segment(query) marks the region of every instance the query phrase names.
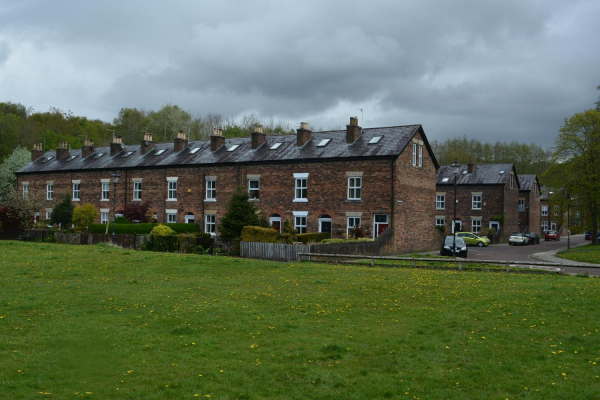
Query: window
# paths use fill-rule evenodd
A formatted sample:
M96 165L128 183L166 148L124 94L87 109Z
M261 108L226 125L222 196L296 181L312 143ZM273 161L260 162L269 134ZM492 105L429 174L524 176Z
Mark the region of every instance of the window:
M259 198L260 184L260 180L258 179L249 179L248 188L249 199L254 200L258 200Z
M361 226L361 217L348 217L347 220L347 236L351 236L352 232L353 229Z
M163 154L165 151L165 149L160 149L162 150L158 150L155 154L155 156L157 156Z
M216 215L212 214L208 214L206 215L205 216L205 233L210 233L208 234L215 235L216 233Z
M412 163L413 166L422 167L423 143L419 143L413 142L413 146Z
M46 220L50 220L52 217L52 211L50 210L46 210Z
M294 173L295 183L295 200L293 201L300 202L304 202L308 201L307 196L307 191L308 173Z
M536 194L537 194L537 184L534 183L533 189L533 193Z
M295 216L295 227L296 233L306 233L307 225L307 216Z
M477 233L481 230L482 226L482 220L480 219L473 219L472 222L472 231L473 233Z
M381 140L383 136L375 136L367 143L370 144L376 144Z
M525 212L525 199L519 198L518 201L518 211L521 212Z
M412 161L412 165L415 166L417 165L417 144L415 143L413 143L413 148Z
M46 199L49 200L53 200L53 182L48 182L47 184Z
M557 228L556 222L551 222L551 230L556 230Z
M541 215L544 216L548 216L548 206L542 206L541 209Z
M327 145L331 140L332 139L326 138L328 139L324 139L320 141L317 145L317 147L323 147Z
M556 205L554 207L554 216L558 216L559 214L559 207L560 206Z
M216 179L208 179L207 177L206 184L206 200L209 201L216 201Z
M176 223L177 221L177 216L176 212L167 212L167 223Z
M28 183L23 183L22 187L23 191L23 196L26 200L28 198L29 188L29 187Z
M73 201L79 201L80 199L80 183L78 182L73 182Z
M272 150L274 150L278 148L282 145L282 142L277 142L273 144L270 148Z
M512 173L510 176L510 189L513 189L514 187L514 176Z
M435 223L436 228L438 226L445 226L445 218L438 218L440 217L436 218Z
M101 214L101 222L102 224L106 224L108 223L109 213L106 211L101 211L100 216Z
M232 146L228 149L227 150L228 152L232 152L236 150L240 145L238 144L236 144Z
M482 195L478 194L474 195L472 195L472 209L481 209L482 207Z
M349 177L348 180L348 200L361 200L362 179L361 177Z
M436 209L445 209L445 195L436 195Z
M421 144L419 144L418 149L418 166L421 167L422 167L423 151L423 145Z
M178 178L176 177L167 177L168 187L168 192L167 201L176 201L177 199L177 182Z
M190 151L190 154L194 154L200 150L200 148L198 147L194 147L196 148L192 148Z
M142 196L141 197L142 191L142 182L140 181L134 181L133 184L133 200L141 200Z
M542 221L541 225L542 229L543 230L547 230L548 228L548 221Z
M101 200L109 200L109 194L110 182L102 182L102 187Z

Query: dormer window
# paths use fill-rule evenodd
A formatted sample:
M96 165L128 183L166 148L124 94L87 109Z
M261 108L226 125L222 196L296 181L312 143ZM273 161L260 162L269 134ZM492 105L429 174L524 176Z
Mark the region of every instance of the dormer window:
M331 140L330 138L326 138L328 139L324 139L320 141L317 145L317 147L323 147L327 145Z
M375 136L367 143L370 144L375 144L379 143L379 141L384 137L382 136Z
M236 150L240 145L236 144L237 145L234 145L227 149L228 152L232 152Z
M270 149L273 150L278 149L282 144L282 142L277 142L271 146Z

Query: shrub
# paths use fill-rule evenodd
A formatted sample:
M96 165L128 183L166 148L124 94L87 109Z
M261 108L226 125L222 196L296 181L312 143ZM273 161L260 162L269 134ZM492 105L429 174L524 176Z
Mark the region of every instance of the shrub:
M62 228L69 229L72 222L72 215L75 207L72 204L70 195L65 194L62 201L54 207L52 211L51 222L53 224L59 224Z
M325 239L320 243L323 244L330 244L349 243L373 242L372 241L374 240L370 238L360 238L358 239Z
M350 230L349 238L352 238L357 239L365 237L365 234L361 226L359 226Z
M128 221L135 222L144 223L149 222L153 215L153 212L150 212L150 202L133 202L126 205L123 209L119 211Z
M299 241L303 243L304 244L315 243L319 243L326 239L329 239L331 235L328 233L320 232L322 233L311 233L297 234L297 241Z
M257 242L274 243L277 241L279 234L275 229L271 228L265 228L258 226L247 226L242 229L241 237L242 241L249 242Z
M178 249L179 241L176 232L167 226L160 224L153 228L150 234L150 239L146 247L147 250L167 252L174 252Z
M127 218L122 216L119 216L115 218L115 223L118 224L129 224L130 222Z
M257 215L257 210L254 204L248 201L248 194L244 191L242 187L238 187L228 204L226 213L221 220L220 229L221 237L228 239L241 238L242 229L246 226L257 226L259 223L259 219Z
M197 233L189 234L179 234L179 251L183 253L198 253L202 254L205 248L210 248L212 236L206 233L201 233Z
M152 230L158 224L149 223L131 224L116 224L115 229L115 234L150 234ZM177 233L192 233L199 232L199 228L194 224L176 223L178 224L165 224ZM106 230L106 224L92 224L90 227L90 233L99 233L104 234ZM112 222L109 227L109 231L112 232Z
M494 228L482 228L478 233L479 236L487 237L490 241L493 241L496 231L496 229Z
M296 235L297 235L289 219L285 219L283 227L283 232L281 235L280 239L283 243L292 244L296 239Z
M23 196L21 192L17 192L14 188L10 188L9 193L3 193L4 197L2 201L0 201L0 225L4 230L12 232L17 232L28 229L34 224L34 217L35 213L39 208L39 200L32 194L26 197Z
M84 203L86 204L79 205L73 210L72 217L72 221L75 226L76 230L80 231L87 228L94 222L98 215L98 211L94 205L90 203Z
M174 230L167 226L162 224L159 224L153 228L150 234L152 237L159 236L169 236L176 235L176 233Z

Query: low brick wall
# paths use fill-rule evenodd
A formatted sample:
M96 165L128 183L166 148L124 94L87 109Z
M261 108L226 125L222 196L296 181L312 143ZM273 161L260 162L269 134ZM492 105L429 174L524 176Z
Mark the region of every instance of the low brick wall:
M395 254L393 241L394 237L394 232L392 228L388 228L372 242L347 243L329 244L315 244L311 245L311 253L332 254L357 255L364 255L377 256Z

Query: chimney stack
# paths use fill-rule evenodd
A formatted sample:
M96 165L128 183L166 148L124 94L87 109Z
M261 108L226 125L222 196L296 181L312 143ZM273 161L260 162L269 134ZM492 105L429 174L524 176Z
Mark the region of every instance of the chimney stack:
M297 141L296 146L300 147L304 145L310 140L312 135L312 131L310 129L309 131L308 123L304 122L301 122L301 128L297 130Z
M82 158L86 158L91 155L95 153L94 145L92 140L88 140L86 139L81 151L81 156Z
M32 162L37 160L43 157L44 153L43 149L42 148L42 144L40 143L34 143L31 152L31 160Z
M181 151L185 148L186 148L188 144L188 139L187 141L186 135L183 130L179 130L181 131L178 131L177 136L174 142L174 152L177 152Z
M59 146L56 150L56 159L59 160L65 158L69 153L68 143L63 141L64 142L60 142Z
M358 118L356 117L351 117L350 119L350 123L347 127L346 136L346 143L351 144L357 141L360 136L362 128L358 125Z
M225 144L225 138L223 137L222 130L221 128L214 128L213 134L211 137L211 151L214 151L213 152L217 150Z
M113 142L110 147L110 156L113 156L123 151L122 141L122 137L120 136L116 136Z
M467 170L468 174L472 174L474 171L474 164L471 162L468 163L468 168Z
M251 147L252 149L256 149L262 145L266 140L266 136L263 132L263 126L261 125L257 125L259 126L256 126L254 131L251 135Z
M145 131L143 140L141 142L141 146L140 151L142 155L146 154L154 148L155 144L152 140L152 134Z

